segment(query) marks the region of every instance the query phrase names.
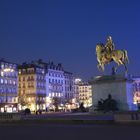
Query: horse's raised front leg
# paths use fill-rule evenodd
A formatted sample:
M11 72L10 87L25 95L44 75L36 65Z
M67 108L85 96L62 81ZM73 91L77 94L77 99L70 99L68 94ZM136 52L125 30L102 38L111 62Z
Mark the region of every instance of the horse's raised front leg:
M104 64L102 62L101 66L103 72L104 70Z
M98 63L97 67L100 72L101 70L101 65L102 64Z
M97 67L99 71L102 71L100 72L104 71L104 64L100 63L98 63Z

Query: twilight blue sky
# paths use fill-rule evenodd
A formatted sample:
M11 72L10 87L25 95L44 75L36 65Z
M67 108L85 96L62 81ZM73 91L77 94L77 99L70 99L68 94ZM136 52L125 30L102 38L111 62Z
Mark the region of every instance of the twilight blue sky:
M108 35L111 35L115 43L116 49L124 49L128 50L130 62L129 67L129 73L136 75L140 75L140 6L140 2L135 0L0 0L0 57L6 58L11 61L18 63L25 61L29 61L35 59L41 58L46 61L53 60L55 63L62 62L66 70L70 71L79 76L86 79L90 78L92 76L99 74L96 67L97 61L96 63L95 47L98 42L101 42L105 43ZM107 66L107 71L110 71Z

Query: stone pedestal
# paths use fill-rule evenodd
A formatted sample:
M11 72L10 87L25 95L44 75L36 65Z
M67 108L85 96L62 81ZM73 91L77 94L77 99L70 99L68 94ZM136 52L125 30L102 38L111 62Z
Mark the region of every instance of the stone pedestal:
M124 76L114 75L110 75L112 76L98 76L96 77L91 81L93 94L92 93L93 107L91 111L93 111L96 107L97 105L99 100L102 99L106 99L110 93L111 97L116 100L117 102L118 109L121 111L130 111L137 110L137 106L134 104L133 103L133 95L132 80L127 78Z

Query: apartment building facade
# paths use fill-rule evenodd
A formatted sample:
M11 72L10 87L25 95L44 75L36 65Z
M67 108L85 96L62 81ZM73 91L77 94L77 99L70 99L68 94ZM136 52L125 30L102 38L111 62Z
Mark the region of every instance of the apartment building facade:
M84 104L85 107L89 107L92 106L92 86L87 83L81 83L79 86L79 102Z
M31 63L29 64L23 63L23 64L18 66L18 85L18 96L19 108L22 109L22 107L27 107L31 109L31 111L35 111L40 110L38 109L45 110L46 108L46 76L46 72L44 68L37 65Z
M18 75L17 64L6 61L3 59L1 59L0 62L0 112L16 112L18 111L17 102L18 104L17 99L17 94L18 96L17 92L18 80Z

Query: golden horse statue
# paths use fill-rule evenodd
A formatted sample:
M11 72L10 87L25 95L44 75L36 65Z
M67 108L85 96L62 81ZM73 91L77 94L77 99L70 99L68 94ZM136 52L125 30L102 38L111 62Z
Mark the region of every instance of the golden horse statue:
M96 52L98 64L97 66L100 71L102 70L103 72L105 68L104 67L105 65L111 63L113 60L116 64L117 62L117 67L115 69L121 65L124 65L126 73L128 70L126 64L130 63L129 62L128 55L127 56L127 51L125 50L113 50L110 52L107 51L104 45L105 44L97 44L96 47Z

